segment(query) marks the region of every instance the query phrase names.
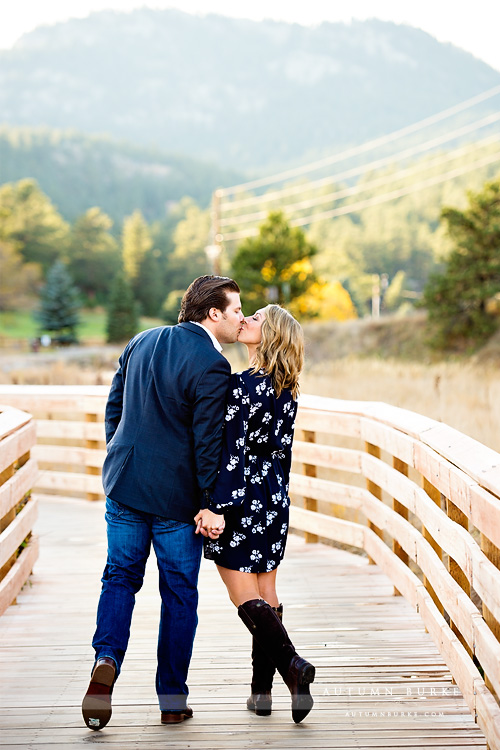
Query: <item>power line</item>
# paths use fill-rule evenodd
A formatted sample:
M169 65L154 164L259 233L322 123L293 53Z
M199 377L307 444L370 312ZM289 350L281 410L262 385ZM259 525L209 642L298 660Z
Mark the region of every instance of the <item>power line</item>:
M218 197L223 197L241 190L249 190L293 178L338 162L373 149L441 121L453 115L466 110L500 93L500 86L496 86L484 92L436 114L388 134L342 152L305 165L263 178L216 190Z
M377 159L373 161L307 184L307 189L311 190L333 184L342 180L357 176L369 170L377 169L392 163L397 160L401 160L421 153L492 124L500 121L500 111L498 111L448 133L431 139L415 146L409 147L395 154ZM266 203L286 196L299 194L304 191L304 185L300 184L258 196L254 196L238 201L224 203L220 205L221 212L226 208L233 209L250 205Z
M287 204L279 208L289 215L295 211L311 208L343 198L361 193L371 189L391 183L415 173L421 172L451 161L462 155L499 141L500 133L487 137L471 145L464 146L429 161L412 166L370 181L320 196L292 204ZM220 221L220 227L246 223L252 221L261 221L267 217L268 211L264 210L250 214L227 218Z
M410 186L389 192L369 199L328 211L293 220L289 222L291 226L304 226L319 221L357 212L365 208L384 203L441 183L498 161L500 161L500 152L477 161L472 164L454 169L447 173L433 177ZM235 240L257 235L258 227L237 232L228 233L224 237L225 241Z

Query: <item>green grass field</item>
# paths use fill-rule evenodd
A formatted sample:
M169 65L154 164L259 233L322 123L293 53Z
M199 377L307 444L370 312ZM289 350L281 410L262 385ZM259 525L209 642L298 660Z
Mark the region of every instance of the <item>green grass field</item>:
M18 311L0 312L0 337L9 339L21 339L30 340L38 335L38 327L31 311L20 310ZM78 336L81 343L103 344L106 340L106 312L100 308L92 310L88 309L81 312L81 322L78 328ZM140 330L164 324L160 319L142 317L140 321Z

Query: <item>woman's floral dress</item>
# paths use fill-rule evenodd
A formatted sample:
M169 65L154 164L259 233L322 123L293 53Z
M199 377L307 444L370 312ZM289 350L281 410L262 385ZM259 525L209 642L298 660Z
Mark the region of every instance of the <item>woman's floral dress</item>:
M214 492L212 507L225 514L226 528L217 540L205 539L205 557L226 568L252 573L271 571L278 566L284 555L288 529L289 509L288 490L292 451L292 444L297 404L286 389L276 398L271 380L262 370L254 375L249 370L232 375L226 409L221 466Z

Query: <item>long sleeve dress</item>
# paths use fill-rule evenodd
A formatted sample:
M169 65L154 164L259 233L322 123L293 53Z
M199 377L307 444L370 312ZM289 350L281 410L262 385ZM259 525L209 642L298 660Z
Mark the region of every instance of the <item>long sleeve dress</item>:
M205 539L204 556L227 568L251 573L271 571L278 566L283 557L287 538L290 502L288 492L294 427L297 405L289 390L284 390L277 399L271 380L263 371L253 374L249 370L231 375L226 410L221 465L210 508L225 514L226 528L217 540Z

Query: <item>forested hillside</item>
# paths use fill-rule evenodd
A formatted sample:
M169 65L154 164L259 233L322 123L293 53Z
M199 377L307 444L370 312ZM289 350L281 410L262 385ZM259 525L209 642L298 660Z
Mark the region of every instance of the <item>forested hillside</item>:
M130 13L103 12L50 27L41 27L21 39L13 50L0 53L0 121L12 125L46 126L90 133L102 133L159 148L168 153L182 153L217 161L232 168L260 171L277 165L303 160L386 133L463 100L500 82L500 74L462 50L436 40L421 30L375 20L345 24L324 23L317 28L267 21L259 23L213 15L202 17L171 10L140 9Z
M93 206L99 206L116 222L120 223L127 214L139 209L150 222L165 216L170 203L178 201L188 195L202 205L208 205L212 191L217 187L241 178L235 171L183 156L165 153L160 150L116 141L109 138L43 129L15 128L4 126L0 128L0 184L26 178L34 178L67 220L72 220Z

